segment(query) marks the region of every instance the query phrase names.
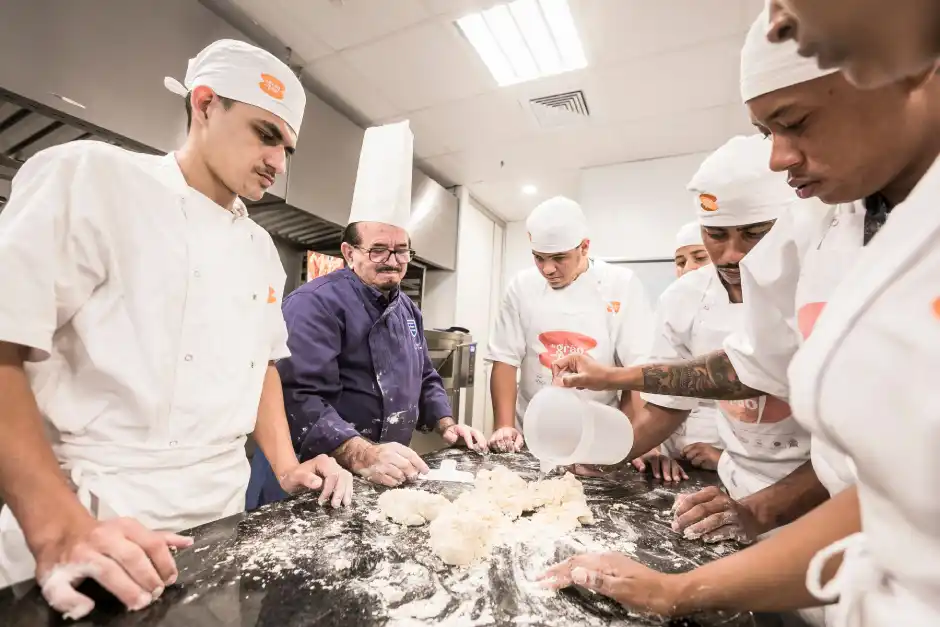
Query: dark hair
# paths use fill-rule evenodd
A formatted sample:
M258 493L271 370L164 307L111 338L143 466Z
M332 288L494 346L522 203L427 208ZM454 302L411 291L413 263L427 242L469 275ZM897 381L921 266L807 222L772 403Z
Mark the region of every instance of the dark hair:
M351 246L360 246L362 242L358 227L358 222L354 222L347 225L344 230L342 236L341 243L345 243ZM342 253L341 254L343 257L344 267L349 267L349 264Z
M186 126L187 132L190 130L192 121L191 91L185 96ZM228 110L234 105L235 101L232 99L216 95L224 109Z

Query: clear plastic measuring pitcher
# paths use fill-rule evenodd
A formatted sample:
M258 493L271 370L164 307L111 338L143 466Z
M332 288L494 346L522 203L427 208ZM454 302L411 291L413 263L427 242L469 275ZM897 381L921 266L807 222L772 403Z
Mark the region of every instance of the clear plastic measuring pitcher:
M628 418L617 408L584 398L578 391L559 387L545 387L534 395L527 408L523 421L525 439L530 450L540 461L543 472L558 466L577 464L597 464L604 465L618 463L628 456L633 445L634 437L632 426Z

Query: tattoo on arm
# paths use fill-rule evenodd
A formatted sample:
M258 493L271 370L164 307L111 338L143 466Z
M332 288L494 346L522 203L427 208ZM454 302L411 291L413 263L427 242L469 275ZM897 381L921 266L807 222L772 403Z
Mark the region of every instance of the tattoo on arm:
M721 400L743 400L764 394L745 385L740 381L732 364L724 351L716 351L694 360L673 364L653 364L642 367L643 379L643 392L676 396L683 396Z

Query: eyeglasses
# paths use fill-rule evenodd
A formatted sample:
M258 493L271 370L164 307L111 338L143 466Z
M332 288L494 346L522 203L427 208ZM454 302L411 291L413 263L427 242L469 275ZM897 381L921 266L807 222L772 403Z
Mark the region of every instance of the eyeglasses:
M374 263L387 263L394 253L396 260L400 263L407 263L415 259L416 253L413 249L393 250L384 247L362 248L364 247L354 245L353 247L367 254L370 260Z

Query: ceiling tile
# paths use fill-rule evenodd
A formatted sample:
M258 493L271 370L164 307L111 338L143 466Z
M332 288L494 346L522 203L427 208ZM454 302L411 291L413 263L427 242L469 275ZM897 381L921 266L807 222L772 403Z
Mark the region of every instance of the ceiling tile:
M507 221L524 220L536 205L549 198L560 195L576 199L579 191L580 171L572 169L546 172L539 182L515 181L482 182L468 186L470 192L491 210ZM522 194L522 186L527 184L536 185L538 192L533 195Z
M413 111L479 94L495 88L495 82L469 44L458 32L452 23L444 21L430 21L417 26L404 30L372 43L347 50L340 53L348 62L373 83L394 103L405 111Z
M234 4L241 8L256 24L262 27L286 46L291 48L298 56L308 63L333 53L333 49L314 35L306 26L304 20L298 19L299 11L296 4L287 0L231 0Z
M350 65L338 54L333 54L308 65L305 69L306 74L321 88L338 98L365 118L373 122L396 115L400 112L375 86Z
M320 0L301 2L295 1L289 3L291 8L287 11L291 18L302 23L303 27L337 51L378 39L431 17L430 13L420 0L396 0L392 2L385 0Z
M629 59L639 58L662 52L678 49L744 32L741 25L742 8L739 0L657 0L653 2L646 0L580 0L572 2L572 11L583 42L590 67L599 67Z

